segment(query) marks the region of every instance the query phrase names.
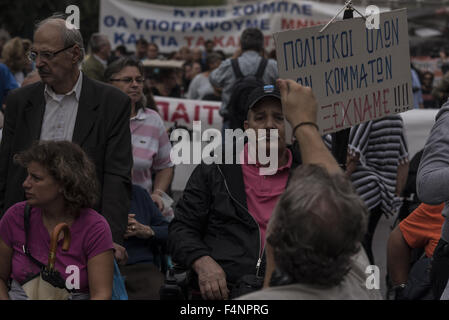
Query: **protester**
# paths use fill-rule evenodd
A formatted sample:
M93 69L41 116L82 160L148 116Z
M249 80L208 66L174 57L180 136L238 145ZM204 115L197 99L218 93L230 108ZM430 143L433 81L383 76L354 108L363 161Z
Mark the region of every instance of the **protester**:
M143 67L141 63L132 58L126 58L115 61L107 68L104 75L107 81L128 95L131 100L131 112L129 116L132 139L132 148L134 164L132 172L132 179L133 183L143 187L151 196L153 200L158 206L160 210L164 209L163 203L161 199L162 192L168 192L169 187L173 178L174 172L173 164L170 159L171 146L162 120L158 113L146 107L146 101L144 101L143 88Z
M193 79L194 78L199 74L201 73L201 65L197 62L189 61L187 61L183 64L182 69L182 87L185 92L187 92Z
M159 290L164 281L164 276L161 272L156 264L156 258L153 250L157 247L165 247L168 234L168 222L162 215L148 194L146 190L134 184L133 187L132 198L130 212L128 216L128 226L124 237L126 238L124 245L128 253L128 258L127 265L120 267L121 273L124 277L129 300L159 300Z
M207 95L214 94L215 92L214 88L210 85L209 77L210 73L214 70L221 64L222 60L220 55L215 53L210 53L207 58L207 65L208 67L206 71L195 76L189 86L189 89L186 95L186 99L194 99L199 100L203 99L203 97Z
M136 42L136 49L135 56L137 60L142 60L140 61L147 59L148 46L148 42L143 38L139 38Z
M107 66L111 53L111 46L107 36L99 33L94 33L91 37L89 41L89 45L91 53L84 61L82 65L82 70L85 75L92 79L104 82L104 72Z
M244 275L263 276L264 270L264 247L266 226L278 199L284 190L291 170L299 165L299 160L286 144L284 120L279 92L272 87L268 88L258 87L248 97L246 129L256 130L256 147L263 143L266 149L274 148L273 152L277 152L278 164L271 175L264 175L259 171L261 159L253 154L249 154L248 142L239 154L234 153L233 164L201 164L196 167L187 183L185 190L175 209L175 216L169 227L169 251L174 262L186 268L192 268L194 272L191 283L192 295L204 299L227 299L230 295L234 297L233 287ZM257 129L278 129L278 140L270 136L270 132L259 136Z
M279 201L270 220L267 232L267 270L264 289L241 297L246 300L271 299L275 300L334 299L380 299L379 291L367 289L365 272L368 262L360 243L366 227L367 209L322 141L317 127L317 103L310 88L304 87L291 80L277 80L281 90L283 112L287 120L293 128L293 133L299 143L303 165L295 170L285 191Z
M413 101L413 105L415 109L423 109L423 99L422 95L421 84L417 70L412 65L411 69L412 81Z
M164 58L163 56L159 54L159 48L157 44L153 42L151 43L149 43L147 47L147 59L153 60L156 59L163 60Z
M156 73L154 71L154 86L151 87L151 91L154 96L158 96L178 98L182 98L182 89L178 82L177 71L171 68L158 68Z
M180 48L178 52L179 52L179 60L181 60L187 62L192 62L192 52L190 48L186 46L184 46Z
M262 33L259 29L253 28L244 29L240 39L240 44L241 54L237 59L238 64L241 71L244 76L252 75L256 74L258 67L261 62L264 48L264 38ZM232 93L233 85L236 81L237 77L234 73L232 66L231 59L227 59L221 63L221 65L210 74L209 79L213 87L216 87L222 89L222 105L219 113L223 116L223 128L229 128L228 111L230 97ZM273 60L269 60L263 74L262 81L266 84L274 84L274 83L278 76L277 63Z
M12 161L13 155L26 149L36 140L67 140L79 144L95 164L97 177L100 182L100 197L94 208L104 216L110 225L115 245L115 258L122 263L126 260L126 252L121 246L126 228L131 192L131 179L132 159L131 138L128 121L130 112L130 98L115 88L93 81L81 73L79 67L84 55L83 40L79 30L66 28L65 16L52 16L39 23L36 27L33 46L30 52L30 57L35 63L42 81L16 90L9 95L6 104L5 123L0 150L0 212L4 212L12 205L23 200L24 196L21 185L26 176L26 170L15 165Z
M92 208L98 197L98 184L95 174L95 166L79 146L67 141L34 143L31 148L16 155L13 160L19 165L27 168L28 174L23 184L27 200L16 204L9 208L0 222L0 299L14 299L27 298L21 286L27 281L27 277L37 274L41 271L39 266L23 252L22 244L26 241L31 256L42 264L47 265L50 236L58 223L65 223L70 227L71 237L70 247L68 253L63 253L61 241L57 247L55 268L65 280L70 274L65 271L70 264L79 269L79 288L74 293L85 294L77 299L111 299L113 274L113 245L111 231L106 220ZM31 206L29 222L29 232L25 235L24 216L26 204ZM7 284L11 277L13 281L9 297Z
M13 74L19 87L23 81L25 76L24 71L28 64L28 63L23 44L22 39L18 37L15 37L6 42L1 53L1 62L8 66L8 67Z
M441 106L437 106L436 101L432 94L434 77L433 73L429 71L427 71L423 73L422 78L422 82L421 80L422 85L421 90L422 88L423 106L426 109L431 109L438 108Z
M352 181L357 192L364 201L370 211L367 232L364 239L363 244L371 263L374 264L374 256L372 252L372 241L378 223L382 215L390 216L397 213L401 204L400 199L406 183L409 165L408 156L408 149L402 120L401 116L396 114L379 119L366 122L352 127L350 131L346 168L346 172Z
M446 102L441 108L436 116L436 121L431 131L425 146L418 171L417 178L417 186L418 196L422 202L431 205L437 205L445 201L443 212L445 219L442 229L441 237L437 246L434 251L433 258L431 276L433 288L433 292L435 299L440 299L448 281L449 275L449 262L447 245L449 241L449 226L448 221L449 205L449 135L448 131L449 125L449 103Z
M423 203L398 225L393 230L389 236L388 245L387 258L388 272L396 295L401 295L407 287L414 284L408 282L412 258L412 249L423 249L427 258L425 264L428 268L430 264L430 260L437 245L440 238L441 230L444 219L441 213L444 207L444 203L436 206L428 205ZM426 271L424 267L420 274L424 279Z
M435 99L438 108L445 104L448 99L449 95L449 71L445 73L444 74L438 85L435 86L432 91L432 94Z
M129 54L127 50L126 46L122 45L120 45L116 47L114 51L114 55L116 59L120 58L124 58L128 56Z

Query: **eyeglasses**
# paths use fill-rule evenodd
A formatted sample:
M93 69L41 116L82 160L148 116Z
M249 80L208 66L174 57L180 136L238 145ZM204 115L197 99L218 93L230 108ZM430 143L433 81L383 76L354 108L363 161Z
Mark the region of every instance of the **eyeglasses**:
M116 81L123 82L127 84L131 84L134 81L138 83L139 84L143 84L143 83L145 79L142 77L134 78L128 77L124 77L126 78L116 79L110 79L110 81Z
M75 44L73 44L60 50L54 52L48 51L42 51L38 52L36 51L32 51L28 52L27 56L30 61L35 62L38 56L39 55L41 59L48 61L52 60L56 55L68 49L72 48Z

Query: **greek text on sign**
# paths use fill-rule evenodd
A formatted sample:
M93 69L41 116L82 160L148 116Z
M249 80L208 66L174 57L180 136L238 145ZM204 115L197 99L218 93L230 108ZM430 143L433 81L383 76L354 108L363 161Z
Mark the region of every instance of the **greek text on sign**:
M318 102L318 124L322 134L335 132L360 123L408 110L413 105L407 20L406 9L380 13L379 29L367 29L363 18L358 18L334 22L320 33L321 26L278 33L274 35L278 60L279 76L285 79L292 79L303 85L311 87Z

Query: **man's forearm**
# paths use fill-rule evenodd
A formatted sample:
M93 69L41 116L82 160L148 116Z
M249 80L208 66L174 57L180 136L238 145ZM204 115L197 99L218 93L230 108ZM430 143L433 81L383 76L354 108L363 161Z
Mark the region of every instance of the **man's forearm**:
M393 285L397 285L402 284L407 282L409 272L410 268L411 249L406 242L398 225L391 233L388 241L387 256L387 263L389 272Z
M170 167L161 170L157 172L155 176L155 180L153 189L154 191L159 190L163 190L161 191L167 192L172 181L174 174L174 167Z
M324 166L328 171L330 173L344 173L336 161L323 142L321 137L315 127L308 125L304 125L295 130L295 136L299 143L301 154L303 164L316 164Z
M407 180L408 173L409 169L409 162L405 162L407 163L400 164L398 167L397 176L396 190L396 194L397 196L401 196L406 184Z

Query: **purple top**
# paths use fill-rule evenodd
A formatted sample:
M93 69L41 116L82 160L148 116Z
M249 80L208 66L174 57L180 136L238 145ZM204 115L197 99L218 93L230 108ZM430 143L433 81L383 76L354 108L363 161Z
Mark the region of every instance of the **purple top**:
M56 256L55 267L65 280L69 275L73 279L74 274L73 267L67 266L75 266L79 268L80 284L78 292L89 292L87 263L88 265L88 260L103 252L113 249L113 244L111 230L105 218L92 209L82 209L79 217L75 220L70 228L71 236L71 243L68 251L62 251L62 246L63 240L59 240L56 252ZM24 210L26 202L20 202L9 208L0 221L0 237L13 251L11 266L11 277L21 284L30 276L39 273L39 267L35 264L24 254L23 249L25 242L24 219ZM46 265L48 261L48 255L50 247L50 236L43 222L40 208L32 208L30 218L30 228L28 238L28 247L33 257Z

